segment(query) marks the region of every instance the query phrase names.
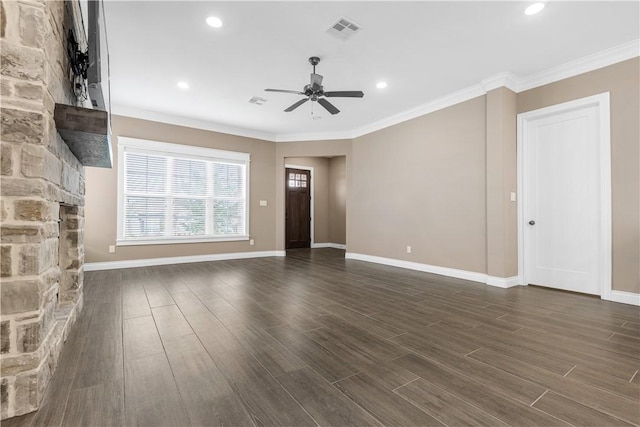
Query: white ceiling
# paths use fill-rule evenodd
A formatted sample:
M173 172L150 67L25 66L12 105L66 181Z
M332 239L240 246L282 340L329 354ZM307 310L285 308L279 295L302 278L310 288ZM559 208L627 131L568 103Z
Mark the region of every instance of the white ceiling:
M548 1L544 10L535 16L526 16L523 10L532 2L402 2L336 1L302 2L106 1L105 10L110 56L112 104L115 112L134 112L137 116L182 118L229 129L231 133L264 135L268 139L304 138L309 135L340 136L389 119L504 72L520 77L529 76L637 39L639 35L639 2L568 2ZM321 60L316 72L323 75L325 90L363 90L364 99L334 98L330 101L342 111L334 117L313 102L313 110L323 118L313 121L309 102L289 114L282 111L302 97L296 95L264 92L265 88L301 90L309 80L309 56L319 56ZM347 41L342 41L324 32L342 15L362 25L362 30ZM205 18L213 14L224 21L223 28L215 29L206 25ZM248 102L253 95L268 99L262 107ZM376 81L388 81L386 90L376 89ZM187 81L189 90L178 89L177 81Z

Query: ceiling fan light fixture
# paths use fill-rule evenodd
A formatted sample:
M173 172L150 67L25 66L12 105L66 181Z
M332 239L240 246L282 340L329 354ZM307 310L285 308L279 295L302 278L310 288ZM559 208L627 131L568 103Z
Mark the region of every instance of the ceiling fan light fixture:
M210 26L214 28L218 28L222 27L223 24L221 19L215 16L210 16L206 18L206 23Z
M376 86L378 89L383 89L387 87L388 86L387 82L383 81L381 81L377 83Z
M538 13L544 9L545 5L544 3L540 2L532 4L525 9L525 14L528 15L533 15Z

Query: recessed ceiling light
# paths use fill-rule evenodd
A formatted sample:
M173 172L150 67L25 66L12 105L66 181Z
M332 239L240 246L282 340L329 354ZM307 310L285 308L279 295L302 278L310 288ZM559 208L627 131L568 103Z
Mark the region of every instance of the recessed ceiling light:
M376 86L379 89L383 89L387 87L388 86L386 82L382 81L381 81L377 83Z
M544 3L539 2L541 3L535 3L531 5L525 9L525 14L528 15L533 15L539 12L545 7Z
M181 81L177 83L177 86L182 89L187 89L189 88L189 84L187 82Z
M206 23L210 26L214 28L220 28L223 24L220 18L213 16L211 16L206 19Z

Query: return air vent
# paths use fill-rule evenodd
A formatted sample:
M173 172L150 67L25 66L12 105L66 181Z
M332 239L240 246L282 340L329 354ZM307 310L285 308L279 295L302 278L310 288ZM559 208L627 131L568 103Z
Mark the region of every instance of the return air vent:
M263 105L267 100L263 98L257 96L253 96L249 101L249 103L255 104L258 105Z
M348 39L361 30L361 26L358 24L345 17L341 17L339 20L334 23L331 27L326 30L326 32L344 41Z

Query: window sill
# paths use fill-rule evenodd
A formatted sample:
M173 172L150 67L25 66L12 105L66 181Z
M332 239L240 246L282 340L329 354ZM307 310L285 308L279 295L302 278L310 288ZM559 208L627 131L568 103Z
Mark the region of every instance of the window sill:
M126 246L149 245L176 244L202 243L221 242L244 241L249 240L250 236L228 236L214 237L208 236L210 237L195 237L173 238L151 239L120 239L116 240L116 246Z

